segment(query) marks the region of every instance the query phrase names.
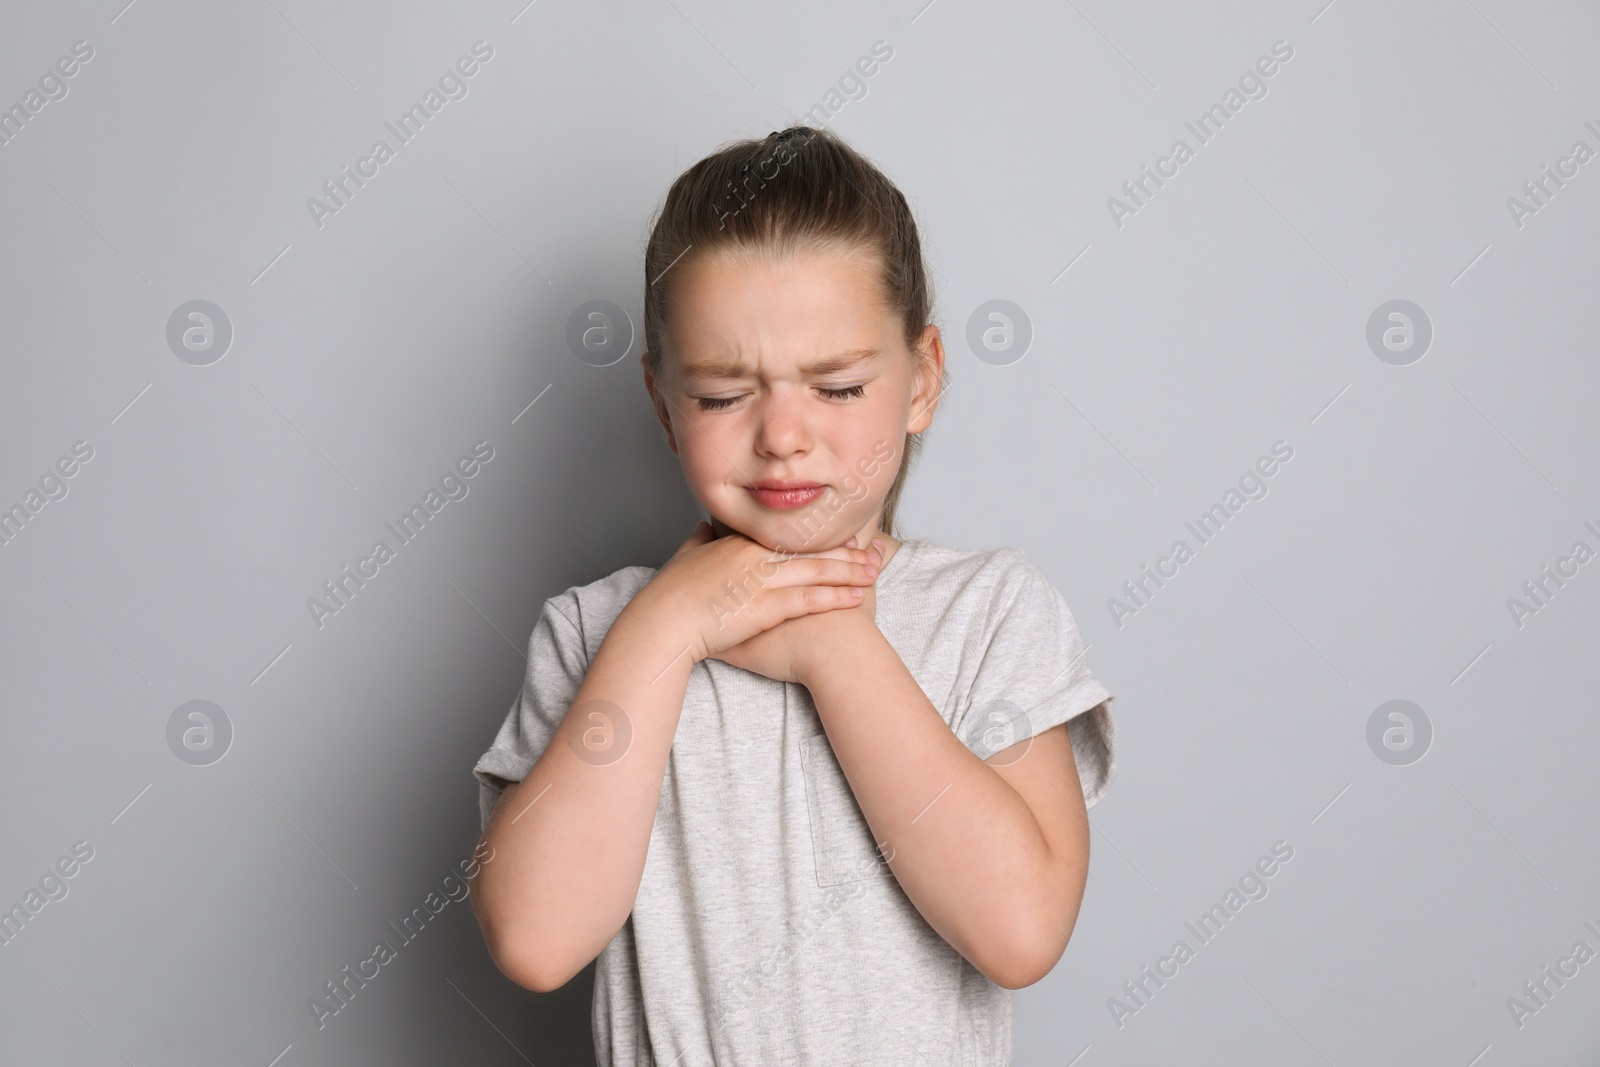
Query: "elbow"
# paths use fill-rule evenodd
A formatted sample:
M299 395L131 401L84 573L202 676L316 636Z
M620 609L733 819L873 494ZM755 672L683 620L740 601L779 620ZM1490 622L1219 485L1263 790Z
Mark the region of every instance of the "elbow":
M496 967L508 978L520 986L535 992L548 993L562 988L582 967L565 967L542 947L544 941L523 926L507 924L499 920L493 908L484 907L482 897L474 894L474 908L487 950Z
M1050 907L1033 913L1038 918L1014 923L995 939L992 951L979 969L996 984L1008 990L1017 990L1037 983L1052 971L1063 955L1074 928L1078 908L1065 906L1067 901L1054 901Z
M526 899L500 900L489 886L483 886L484 892L474 892L471 898L488 953L498 969L513 982L534 992L547 993L561 989L594 960L604 943L597 948L582 939L568 921L531 905Z
M1017 990L1033 985L1048 975L1060 958L1064 950L1064 945L1052 951L1039 943L1025 949L1004 954L981 969L994 983L1008 990Z
M513 982L537 993L551 993L564 987L572 978L573 974L558 975L551 972L533 969L520 970L515 973L507 972L502 969Z
M1011 920L995 931L992 944L995 950L990 965L980 968L996 984L1011 991L1036 984L1052 971L1063 955L1073 933L1081 907L1087 877L1087 843L1085 839L1081 854L1060 860L1052 859L1048 873L1023 889L1011 912Z
M562 988L576 975L576 970L555 966L542 954L528 950L527 945L509 945L501 941L486 938L490 954L497 967L505 976L518 985L537 993L550 993Z

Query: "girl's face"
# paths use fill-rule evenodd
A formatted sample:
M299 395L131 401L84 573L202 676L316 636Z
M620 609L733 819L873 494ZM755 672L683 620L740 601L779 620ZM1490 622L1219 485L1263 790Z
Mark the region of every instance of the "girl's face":
M719 535L731 528L774 550L821 551L841 545L854 535L862 548L877 530L882 504L902 461L905 435L923 430L931 421L945 356L937 327L929 325L919 340L928 361L919 371L904 340L900 320L882 306L880 277L868 255L812 248L781 259L762 253L686 256L673 267L673 290L659 378L645 366L645 383L693 494L710 514Z

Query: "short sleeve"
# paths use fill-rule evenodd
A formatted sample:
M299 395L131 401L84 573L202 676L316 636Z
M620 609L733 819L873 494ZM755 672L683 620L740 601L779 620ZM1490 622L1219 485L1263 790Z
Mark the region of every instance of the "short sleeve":
M952 729L982 759L1066 721L1086 806L1091 808L1107 791L1116 769L1115 729L1111 713L1115 698L1092 674L1085 659L1083 642L1071 610L1047 577L1020 553L1006 553L1011 563L994 588L994 602L978 639L982 645L966 702Z
M575 602L571 591L546 601L528 642L527 669L521 689L491 745L474 766L473 773L479 784L480 831L485 828L499 796L510 783L522 781L543 753L568 710L589 666L581 630L572 620Z

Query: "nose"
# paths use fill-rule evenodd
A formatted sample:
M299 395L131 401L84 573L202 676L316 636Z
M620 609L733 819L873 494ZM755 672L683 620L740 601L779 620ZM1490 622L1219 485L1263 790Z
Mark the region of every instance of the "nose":
M784 383L772 388L757 400L756 423L754 447L759 454L779 458L784 458L809 451L812 446L812 437L805 410L806 399L803 388Z

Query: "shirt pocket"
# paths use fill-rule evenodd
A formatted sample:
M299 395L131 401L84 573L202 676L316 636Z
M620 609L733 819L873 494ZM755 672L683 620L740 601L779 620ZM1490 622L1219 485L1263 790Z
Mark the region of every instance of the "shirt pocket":
M825 732L803 740L800 748L818 885L825 887L876 877L889 877L893 874L881 857L865 819L826 736Z

